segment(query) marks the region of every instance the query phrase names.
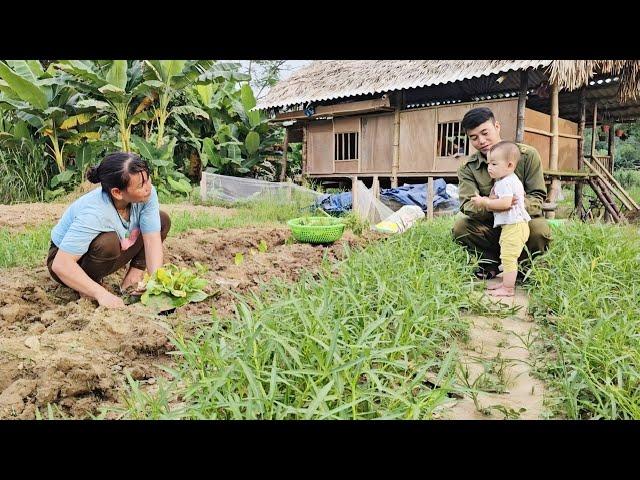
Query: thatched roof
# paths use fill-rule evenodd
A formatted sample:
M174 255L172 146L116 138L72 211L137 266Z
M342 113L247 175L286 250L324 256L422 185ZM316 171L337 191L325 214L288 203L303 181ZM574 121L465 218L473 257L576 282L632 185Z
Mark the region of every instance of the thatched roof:
M400 90L441 84L508 71L546 66L550 64L551 60L334 60L326 60L314 62L275 85L257 107L263 109L348 97Z
M620 76L620 86L618 92L618 98L621 103L640 99L640 61L636 60L555 60L549 67L550 82L557 81L561 89L572 90L588 85L589 81L595 74L610 75Z
M640 61L557 60L327 60L314 62L275 85L257 107L261 109L278 108L314 102L443 84L530 68L544 70L552 79L559 82L561 89L572 90L588 84L594 73L620 75L620 99L625 101L636 97L640 91Z

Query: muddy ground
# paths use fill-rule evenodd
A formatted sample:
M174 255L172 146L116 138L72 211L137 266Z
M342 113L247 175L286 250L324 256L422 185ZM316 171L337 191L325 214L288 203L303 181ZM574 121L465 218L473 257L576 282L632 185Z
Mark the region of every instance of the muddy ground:
M222 316L234 315L233 293L245 292L274 277L294 282L304 269L313 270L318 268L325 254L332 260L343 258L344 245L354 246L368 242L348 232L332 246L291 243L287 227L256 227L249 228L192 230L167 239L165 243L165 261L192 269L196 260L208 267L209 292L216 293L202 303L186 305L167 317L154 315L139 304L129 305L125 311L108 310L55 283L49 276L46 267L4 269L0 278L0 418L33 419L37 406L46 418L47 404L56 405L67 417L80 418L98 414L101 408L118 405L127 373L144 385L153 385L159 376L169 377L159 366L172 364L172 357L167 353L174 348L168 341L167 328L183 324L195 325L199 319L208 319L213 308ZM66 205L36 204L25 210L25 206L1 207L0 225L19 228L47 221L55 222ZM123 270L105 278L104 286L115 293L123 275ZM244 259L240 265L235 264L235 253L243 253ZM257 250L262 239L268 246L264 253ZM211 207L190 206L191 210L206 209L211 214ZM167 210L185 210L184 206L169 206Z

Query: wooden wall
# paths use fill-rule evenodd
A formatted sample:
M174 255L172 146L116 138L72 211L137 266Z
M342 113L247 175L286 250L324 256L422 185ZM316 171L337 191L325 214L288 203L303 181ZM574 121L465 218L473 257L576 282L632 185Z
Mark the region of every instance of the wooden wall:
M551 145L550 116L546 114L529 109L525 109L525 128L524 143L535 147L538 151L541 157L544 170L549 170L550 152ZM558 153L558 169L561 171L573 171L577 170L577 139L569 138L560 136L559 140ZM566 134L577 135L578 125L576 123L560 118L558 124L559 134ZM527 131L527 127L546 132L546 134L542 133Z
M361 171L373 173L386 173L391 171L393 154L393 130L394 114L386 114L382 115L371 115L362 117L360 138L361 144L360 157L361 155Z
M393 145L394 113L377 114L337 118L325 121L312 121L308 125L308 174L314 175L331 174L383 173L390 174L393 156ZM459 121L469 109L482 106L490 108L501 126L501 135L504 140L515 140L517 120L517 98L407 110L400 113L400 132L399 173L455 172L468 157L441 157L436 154L437 123ZM525 130L528 127L545 132L550 131L550 116L530 109L526 109L524 142L536 148L541 156L544 170L549 168L550 136ZM334 161L334 133L359 131L359 160ZM577 170L577 139L561 137L559 143L559 170ZM577 124L560 118L558 132L577 135ZM475 149L470 145L469 154L475 153Z

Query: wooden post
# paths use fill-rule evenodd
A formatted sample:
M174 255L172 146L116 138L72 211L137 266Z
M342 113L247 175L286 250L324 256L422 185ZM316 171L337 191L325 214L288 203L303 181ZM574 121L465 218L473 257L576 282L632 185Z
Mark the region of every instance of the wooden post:
M595 156L596 146L595 148L596 143L596 139L597 117L597 102L594 102L592 129L591 153L592 156Z
M551 107L550 128L552 136L551 139L550 158L549 165L551 171L558 171L559 133L558 129L559 117L559 103L558 99L559 89L557 83L553 83L551 86ZM556 177L554 177L551 182L550 191L548 197L548 201L551 203L555 203L559 195L561 186L560 180ZM555 212L553 211L548 212L548 218L555 218Z
M515 142L522 143L524 139L525 117L525 112L527 95L528 79L528 70L522 70L520 78L520 88L518 100L517 113L517 122Z
M358 203L357 184L358 178L357 176L353 176L351 177L352 183L352 212L357 214L358 212L357 207Z
M393 148L392 171L392 175L391 184L392 188L396 188L398 185L399 154L400 125L400 100L398 100L398 104L396 107L394 118L394 133Z
M285 127L285 131L283 151L282 161L281 163L280 182L284 182L286 177L287 159L288 145L289 141L288 128Z
M200 183L200 197L202 202L206 201L207 197L206 186L205 173L207 172L202 172Z
M307 148L308 144L307 139L307 124L303 125L303 135L302 158L302 173L301 171L302 176L303 176L308 173L307 166Z
M372 193L374 197L374 198L379 199L380 197L380 184L379 179L377 175L373 175L372 188Z
M433 205L434 193L434 182L433 177L429 176L427 186L427 219L431 221L434 217L434 209Z
M613 174L614 170L615 146L615 122L611 122L609 131L608 148L608 154L610 158L610 173Z
M577 135L581 138L578 139L577 158L578 170L581 171L584 166L584 135L586 119L586 91L585 87L582 87L579 96L579 119ZM574 206L580 216L582 213L582 198L583 182L580 180L576 180L575 191Z

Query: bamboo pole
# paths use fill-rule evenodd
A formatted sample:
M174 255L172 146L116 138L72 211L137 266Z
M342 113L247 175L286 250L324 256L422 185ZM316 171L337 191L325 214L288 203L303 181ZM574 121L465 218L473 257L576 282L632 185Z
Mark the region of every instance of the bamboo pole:
M281 163L280 182L284 181L286 177L287 160L287 156L289 139L288 129L286 127L285 130L284 143L283 150L283 154Z
M615 145L615 122L611 122L609 130L608 149L608 154L610 158L610 173L613 174L614 170Z
M374 198L379 199L380 197L380 184L379 179L377 175L373 175L372 188L372 193L374 197Z
M551 139L550 158L550 170L554 171L558 171L559 136L558 134L559 112L559 90L557 82L551 85L551 107L550 128L552 135ZM551 182L550 190L548 198L548 203L555 203L559 195L561 187L561 181L557 178L553 178ZM555 218L555 212L551 210L548 214L548 218Z
M596 143L596 139L597 117L597 102L594 102L593 116L592 125L591 151L591 155L595 157Z
M610 172L607 171L597 158L596 156L591 159L595 165L599 167L602 171L607 180L619 190L621 195L632 205L635 210L640 210L640 207L635 201L622 186L613 176Z
M307 139L307 125L303 125L303 137L302 158L302 176L303 176L308 173L307 168L307 148L308 144Z
M353 176L351 177L352 183L352 212L357 214L359 212L358 211L357 207L358 203L357 184L358 178L357 176Z
M520 143L524 142L525 115L526 101L527 97L528 77L528 70L522 70L520 77L520 89L518 98L517 115L517 122L515 142Z
M589 184L603 204L606 212L608 212L611 216L616 222L620 222L620 219L609 203L607 201L600 188L600 186L596 180L589 179Z
M625 195L616 191L612 185L606 179L604 174L597 169L588 161L584 159L585 164L597 175L597 177L608 190L614 193L627 209L632 210L634 209L634 205L630 204L625 197ZM597 161L595 157L591 160ZM625 191L620 187L618 188L622 191ZM598 165L602 166L603 165L598 162ZM607 171L603 169L603 173Z
M586 89L582 86L579 96L579 116L578 131L577 133L579 137L578 142L577 163L579 172L583 169L584 141L584 135L586 119ZM582 193L583 189L583 181L577 180L575 187L575 197L574 204L578 214L581 215L583 207L582 203L583 197Z
M434 209L433 205L434 193L434 182L433 177L429 176L427 186L427 219L431 221L434 217Z
M399 154L400 123L400 110L401 106L399 102L395 109L394 120L394 129L393 152L392 169L391 176L392 174L391 184L392 188L396 188L398 185Z

